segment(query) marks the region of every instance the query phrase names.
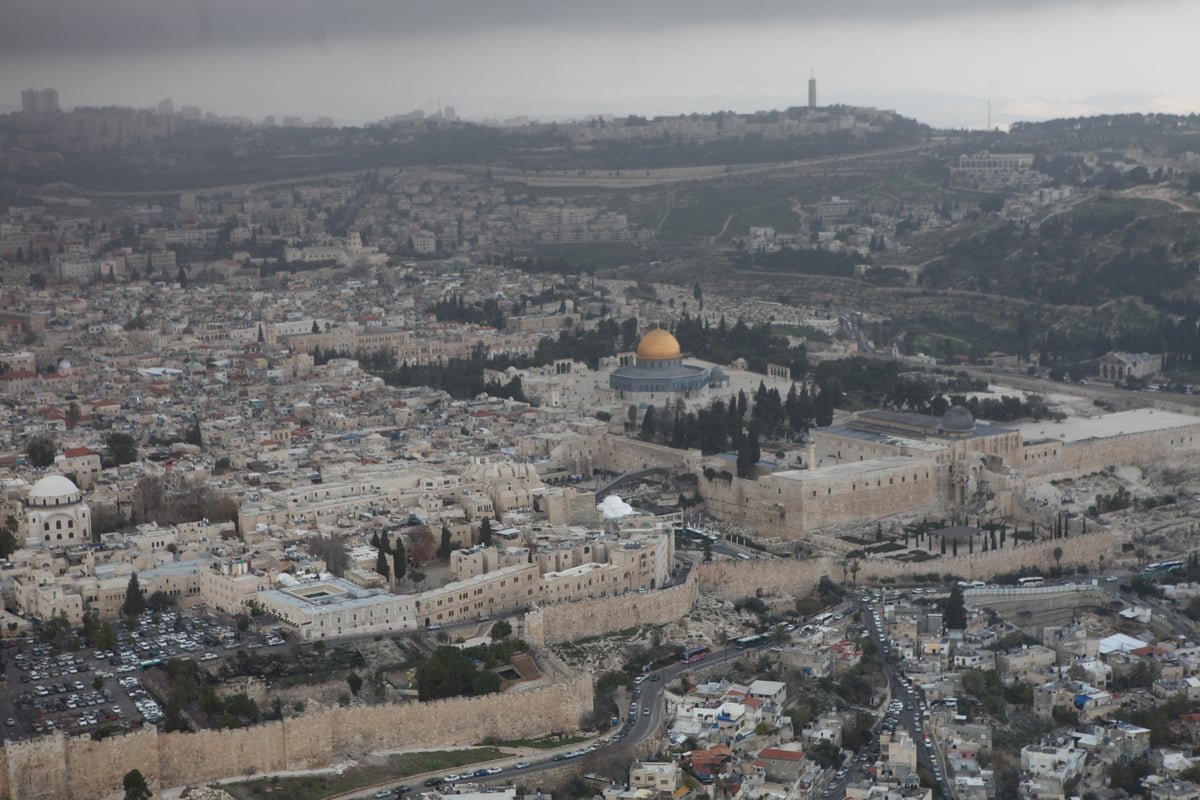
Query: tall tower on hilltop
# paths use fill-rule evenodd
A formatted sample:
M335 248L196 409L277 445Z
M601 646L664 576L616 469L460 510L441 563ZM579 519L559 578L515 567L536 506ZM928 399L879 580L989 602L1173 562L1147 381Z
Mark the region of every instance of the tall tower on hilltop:
M810 71L810 78L808 82L808 109L814 109L817 107L817 86L815 78Z
M54 89L49 88L41 90L31 89L21 91L22 103L22 113L29 114L54 113L59 111L58 92Z

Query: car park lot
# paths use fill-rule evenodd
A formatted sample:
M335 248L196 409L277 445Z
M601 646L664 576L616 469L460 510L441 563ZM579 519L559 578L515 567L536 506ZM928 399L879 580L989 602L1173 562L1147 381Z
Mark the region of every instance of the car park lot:
M221 659L232 657L235 650L265 641L258 634L239 634L235 627L194 612L166 611L156 614L145 614L136 628L128 631L123 624L114 624L115 641L110 649L73 636L59 638L57 646L29 638L5 640L2 652L6 685L0 688L0 718L6 720L0 734L6 740L26 739L54 731L83 735L105 730L121 730L162 721L164 712L142 681L144 670L159 666L171 659L189 659L207 668L218 668ZM270 635L269 646L285 643L281 636Z

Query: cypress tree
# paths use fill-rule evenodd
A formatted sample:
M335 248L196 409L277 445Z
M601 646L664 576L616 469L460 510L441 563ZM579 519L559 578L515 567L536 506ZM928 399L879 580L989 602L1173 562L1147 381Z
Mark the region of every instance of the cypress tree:
M404 544L401 536L397 536L393 553L393 565L395 578L399 580L403 578L405 574L407 565L406 562L406 553Z
M137 617L145 611L146 607L145 595L139 585L137 573L135 572L131 576L127 586L126 595L122 610L124 615L132 617Z

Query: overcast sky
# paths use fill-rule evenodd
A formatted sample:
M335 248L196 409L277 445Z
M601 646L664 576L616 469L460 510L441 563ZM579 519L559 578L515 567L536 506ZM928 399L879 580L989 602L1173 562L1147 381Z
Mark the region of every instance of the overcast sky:
M166 97L222 114L328 116L350 125L416 109L452 105L466 118L523 115L545 118L598 113L678 113L724 109L750 111L805 103L810 69L818 80L820 102L886 107L942 127L983 127L990 98L995 122L1134 110L1185 112L1200 110L1200 74L1192 41L1200 27L1200 0L563 0L0 0L0 111L18 108L21 88L55 87L62 105L151 105Z

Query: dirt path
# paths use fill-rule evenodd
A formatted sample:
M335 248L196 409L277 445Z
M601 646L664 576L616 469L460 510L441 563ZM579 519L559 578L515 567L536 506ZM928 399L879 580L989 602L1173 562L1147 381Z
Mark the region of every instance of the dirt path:
M732 220L736 214L742 212L735 212L728 215L720 231L715 235L709 238L709 244L715 244L726 232Z

